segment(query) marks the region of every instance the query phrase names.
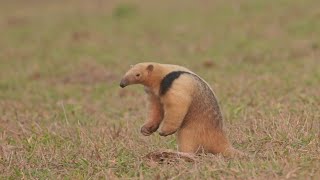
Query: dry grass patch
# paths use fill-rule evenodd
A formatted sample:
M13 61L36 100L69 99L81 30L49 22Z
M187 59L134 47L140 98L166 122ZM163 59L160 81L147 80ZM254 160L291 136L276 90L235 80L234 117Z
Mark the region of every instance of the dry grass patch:
M2 2L0 9L0 171L0 179L196 179L320 179L320 173L320 97L319 85L320 79L319 48L319 0L250 1L246 0L218 1L169 1L83 1L33 1L23 2L11 0ZM183 65L193 70L209 82L215 91L221 104L225 119L225 128L234 146L250 156L243 159L226 159L219 155L202 154L193 158L194 162L188 162L174 155L177 150L174 136L161 137L156 133L148 137L141 136L139 129L145 119L145 102L143 88L136 86L125 90L118 88L121 77L129 65L142 61L153 61ZM149 153L156 159L155 163L145 159ZM160 153L164 148L166 153Z

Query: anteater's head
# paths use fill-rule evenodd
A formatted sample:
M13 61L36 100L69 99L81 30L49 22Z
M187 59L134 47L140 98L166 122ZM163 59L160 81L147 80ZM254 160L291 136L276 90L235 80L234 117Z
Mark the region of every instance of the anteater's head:
M138 63L140 64L133 65L125 74L122 79L120 83L120 87L124 88L125 87L132 84L142 84L144 85L148 79L148 78L151 74L154 68L154 65L151 63Z

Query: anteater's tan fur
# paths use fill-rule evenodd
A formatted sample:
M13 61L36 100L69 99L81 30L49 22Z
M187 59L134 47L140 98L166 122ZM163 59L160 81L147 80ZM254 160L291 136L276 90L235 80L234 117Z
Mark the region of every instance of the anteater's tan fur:
M222 116L214 94L209 85L202 79L194 73L183 67L175 65L152 63L140 63L133 66L124 76L121 82L122 87L132 84L143 84L148 97L148 116L147 120L141 129L141 133L146 136L151 134L159 128L159 134L163 137L177 132L178 144L178 148L180 152L193 153L201 152L220 153L227 156L232 156L240 153L231 146L223 130ZM175 79L170 88L163 96L159 94L160 85L163 78L172 71L183 71L188 72Z

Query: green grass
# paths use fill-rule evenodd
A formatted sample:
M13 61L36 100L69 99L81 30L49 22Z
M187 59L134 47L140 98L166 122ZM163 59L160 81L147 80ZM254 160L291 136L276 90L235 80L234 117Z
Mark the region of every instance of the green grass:
M0 179L63 179L96 179L100 178L117 179L257 179L320 179L320 174L320 58L320 2L316 0L273 0L187 1L66 1L14 1L1 1L0 13ZM118 87L121 77L130 65L142 61L152 61L182 65L191 69L208 81L218 96L225 119L225 128L234 146L250 155L249 159L225 159L218 155L204 155L197 157L195 163L179 161L174 164L149 164L143 157L150 152L160 149L177 149L174 136L164 138L157 134L147 137L140 135L139 129L145 118L145 103L143 87L133 86L123 90Z

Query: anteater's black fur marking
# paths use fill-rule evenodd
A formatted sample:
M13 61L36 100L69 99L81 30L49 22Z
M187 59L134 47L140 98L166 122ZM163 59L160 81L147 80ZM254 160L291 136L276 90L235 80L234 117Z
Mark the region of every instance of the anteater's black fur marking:
M159 93L160 95L164 95L170 88L171 87L174 80L178 78L179 78L180 75L185 73L190 74L189 72L183 71L174 71L172 72L171 72L165 76L162 80L160 84L160 88Z

